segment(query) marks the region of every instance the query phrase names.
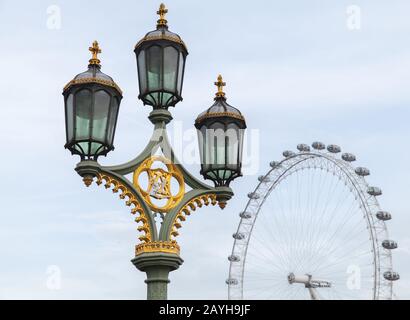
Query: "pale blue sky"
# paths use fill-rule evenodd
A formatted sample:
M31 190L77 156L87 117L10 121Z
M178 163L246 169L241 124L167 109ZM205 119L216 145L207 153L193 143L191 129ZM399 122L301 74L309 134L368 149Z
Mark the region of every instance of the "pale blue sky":
M392 238L397 239L401 249L395 252L395 267L403 276L396 289L399 298L410 298L409 170L410 68L410 4L408 0L348 1L303 0L206 1L168 0L170 29L183 37L189 50L184 89L184 101L173 110L174 118L182 122L184 130L192 128L195 117L212 103L215 77L221 72L228 84L226 91L231 103L241 109L247 118L249 128L260 131L259 173L245 176L232 185L237 195L224 212L211 207L198 212L185 224L180 240L185 265L171 276L170 298L226 298L227 258L232 247L232 235L238 224L238 214L246 203L246 195L256 184L258 175L267 171L270 160L280 159L283 149L294 149L298 143L310 143L316 140L338 144L357 155L360 164L371 168L370 182L383 188L382 207L395 215L389 227ZM52 298L141 299L145 297L144 276L130 264L137 235L132 217L122 203L104 189L86 189L73 169L77 161L63 147L65 139L62 88L75 75L85 70L89 57L88 46L97 38L103 50L101 57L104 72L112 76L124 91L116 138L116 150L102 163L111 164L127 161L142 149L149 136L151 125L146 117L150 110L138 101L136 67L133 46L144 34L154 28L159 1L0 1L1 84L0 101L3 122L0 128L1 161L0 212L0 298ZM362 8L362 30L353 32L346 27L346 7L352 3ZM58 265L62 273L62 289L58 291L47 290L47 267ZM61 7L62 29L47 29L47 9L51 4ZM198 166L188 166L194 172L199 172Z

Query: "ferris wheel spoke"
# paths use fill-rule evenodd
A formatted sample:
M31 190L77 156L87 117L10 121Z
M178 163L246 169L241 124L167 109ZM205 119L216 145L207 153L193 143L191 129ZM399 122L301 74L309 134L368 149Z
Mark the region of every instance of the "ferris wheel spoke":
M332 199L333 199L335 193L336 195L335 189L332 189L332 194L329 198L328 196L325 206L323 208L321 215L321 221L322 219L324 225L328 226L330 229L332 226L332 222L334 218L334 213L336 212L339 205L343 200L344 198L344 194L341 194L334 209L330 211L328 220L323 219L324 214L330 210L328 210L330 201ZM313 246L315 246L320 249L320 245L326 241L322 239L326 238L323 236L321 240L319 237L316 237L315 242L314 240ZM333 188L337 188L338 183L337 182Z
M351 255L351 252L350 247L347 246L347 244L352 243L353 248L358 248L363 244L368 244L369 240L367 239L360 242L356 242L357 237L363 238L359 232L356 236L356 237L351 236L347 239L349 240L344 241L344 245L340 247L335 246L332 250L325 252L326 256L331 256L342 249L346 251L346 255ZM333 243L335 238L335 234L331 237L333 238L329 240L332 244ZM320 250L317 254L321 254L323 250Z
M333 245L337 238L337 235L342 231L345 224L351 219L357 215L354 214L349 212L351 211L349 209L347 216L348 217L340 226L340 223L336 224L339 225L330 237L323 237L324 240L319 243L318 244L318 250L317 248L318 255L320 255L326 246L331 248L331 245ZM351 236L345 238L349 241L353 238ZM345 248L345 245L343 245L342 248Z
M323 217L327 211L328 212L327 208L328 208L332 198L336 193L335 191L338 185L336 180L332 178L330 183L329 188L325 188L328 190L327 197L324 197L326 201L324 203L319 213L317 212L311 212L312 218L312 223L310 226L310 231L308 240L309 246L309 250L312 252L317 250L317 245L320 238L317 229L323 229L322 225L324 221Z

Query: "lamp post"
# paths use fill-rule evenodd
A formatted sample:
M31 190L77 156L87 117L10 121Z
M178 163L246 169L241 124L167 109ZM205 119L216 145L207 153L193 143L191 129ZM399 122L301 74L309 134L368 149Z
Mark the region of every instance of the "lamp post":
M88 70L78 75L66 85L63 92L65 104L66 128L67 142L65 146L73 154L80 155L81 161L75 168L88 188L94 181L118 194L136 217L140 241L135 250L135 257L132 261L136 268L147 273L147 299L166 300L170 272L178 269L183 263L176 239L183 224L193 211L206 205L219 205L223 210L233 195L230 183L241 174L241 164L243 140L243 133L246 128L245 120L240 111L227 103L223 88L225 84L220 75L216 84L218 88L214 104L197 118L195 125L198 130L201 164L201 173L205 178L214 181L214 187L205 184L193 177L176 158L168 138L166 127L172 120L172 116L168 109L182 100L182 90L186 59L188 52L185 44L178 35L169 31L165 17L167 10L162 3L158 12L160 17L156 30L148 33L135 47L138 70L140 98L144 104L154 107L148 119L154 124L154 131L145 149L134 159L124 164L115 166L103 166L98 163L98 156L105 156L114 149L113 145L122 92L112 78L102 72L98 55L101 51L96 41L90 48L92 57L89 63ZM157 229L155 217L162 219L161 229ZM133 174L132 181L127 178L128 174ZM143 176L146 180L145 186L141 181Z

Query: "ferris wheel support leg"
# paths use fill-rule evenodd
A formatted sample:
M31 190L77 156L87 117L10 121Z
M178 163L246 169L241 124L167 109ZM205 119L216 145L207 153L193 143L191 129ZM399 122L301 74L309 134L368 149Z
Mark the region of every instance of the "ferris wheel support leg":
M309 287L308 288L311 298L311 300L321 300L315 288Z
M136 257L132 262L137 269L141 271L146 272L147 276L145 282L147 285L147 300L167 300L168 296L169 273L178 269L183 263L182 258L175 254L161 253L147 253Z

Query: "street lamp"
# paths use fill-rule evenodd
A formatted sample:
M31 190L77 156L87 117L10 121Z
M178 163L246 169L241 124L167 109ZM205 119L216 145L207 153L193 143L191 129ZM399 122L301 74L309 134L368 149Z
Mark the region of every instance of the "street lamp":
M106 155L114 149L113 143L119 108L122 97L121 90L111 77L101 72L101 68L100 61L97 56L101 51L96 40L89 49L93 55L89 62L88 70L79 74L65 86L63 94L65 102L66 134L67 144L64 146L74 154L80 155L81 159L92 159L96 160L100 155Z
M180 248L176 240L183 224L193 211L206 205L218 205L223 209L234 194L229 184L241 174L241 162L244 131L246 127L245 119L239 110L227 104L223 88L225 84L220 76L217 83L218 89L214 105L199 116L195 123L198 133L201 157L201 174L215 183L214 187L204 184L187 171L176 157L168 139L166 125L173 120L168 108L182 101L182 89L185 63L188 52L184 43L179 36L169 31L165 17L167 10L162 3L158 12L160 17L156 30L147 34L134 48L137 59L140 93L139 97L145 104L154 107L148 119L154 124L154 133L144 150L134 159L124 164L115 166L102 166L97 161L99 156L106 155L112 150L120 102L122 97L121 91L112 78L102 73L98 55L101 51L96 41L90 49L93 55L88 70L74 78L64 89L67 143L66 148L81 157L81 162L76 166L76 170L88 187L94 182L118 194L137 218L140 243L136 246L135 257L132 262L139 270L147 273L147 299L167 300L167 287L169 282L169 273L179 268L183 262L180 256ZM160 217L162 221L161 228L157 229L155 217ZM127 178L129 174L133 175L132 181Z
M168 11L162 3L157 13L160 17L157 23L157 29L146 34L144 38L139 41L135 47L135 52L137 60L140 93L139 98L146 104L153 106L154 109L161 108L167 108L175 105L182 100L182 88L185 63L188 52L185 44L179 35L169 31L165 15Z
M215 84L218 88L215 99L215 103L208 109L199 115L196 121L195 125L198 131L199 145L202 168L201 173L205 179L209 179L213 181L216 186L229 186L230 182L241 175L244 130L246 129L246 123L244 117L239 110L229 105L226 101L226 97L223 88L226 84L220 74L218 80Z

